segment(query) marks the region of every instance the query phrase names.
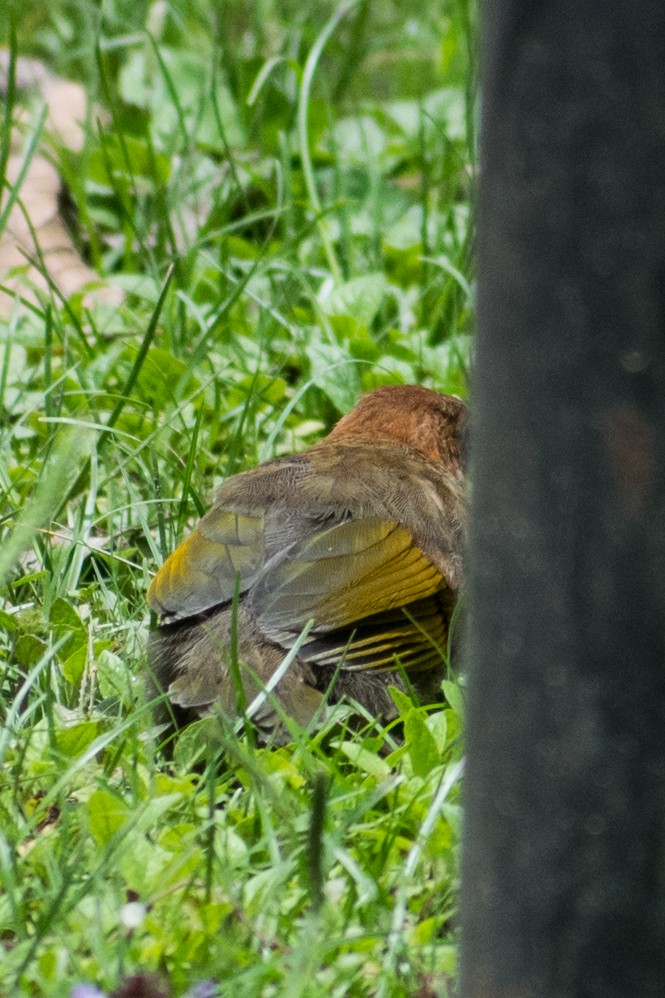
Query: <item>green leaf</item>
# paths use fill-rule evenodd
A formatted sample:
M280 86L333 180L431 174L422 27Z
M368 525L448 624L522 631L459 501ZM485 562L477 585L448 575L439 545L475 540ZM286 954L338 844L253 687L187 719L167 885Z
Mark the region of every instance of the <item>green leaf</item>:
M391 769L387 762L375 753L352 741L336 741L332 743L335 748L339 749L356 768L378 779L385 779L390 775Z
M439 755L442 756L445 750L448 740L448 719L447 712L442 709L428 715L426 720L427 726L434 739Z
M49 615L49 619L52 625L60 632L78 632L82 635L86 635L86 628L78 614L69 601L61 597L57 597L52 604Z
M133 181L139 179L148 180L157 185L163 185L169 182L171 167L168 157L150 148L146 141L127 134L121 135L112 133L104 136L103 147L91 153L89 166L91 179L106 186L114 187L118 176Z
M323 312L328 315L350 316L362 326L369 327L378 313L388 289L388 283L384 273L371 273L353 279L331 289L330 292L320 298L319 303Z
M172 403L175 391L187 371L187 367L184 361L176 357L169 351L152 346L148 351L138 374L133 390L139 398L144 397L153 403L162 406L166 406ZM136 352L128 349L123 359L134 361ZM187 379L184 390L188 390L188 384L191 379Z
M95 840L100 844L108 842L117 831L123 826L129 815L129 809L121 798L104 789L98 789L91 794L86 804L90 825L90 830Z
M420 708L412 708L406 716L404 722L404 729L405 739L415 775L425 777L441 762L440 754L435 740L427 725L425 713Z
M37 664L46 652L47 646L43 639L37 635L33 634L22 634L18 639L14 647L14 657L17 664L29 668Z
M124 705L128 705L131 701L127 694L130 681L130 675L125 660L108 649L102 649L96 656L95 663L98 683L100 692L103 698L118 697Z
M0 610L0 629L11 633L15 632L17 628L17 624L14 616L1 609Z
M177 49L160 46L158 56L150 46L132 51L120 74L120 88L123 98L130 104L138 105L151 112L153 132L163 148L172 149L194 139L210 148L225 151L227 146L243 145L245 139L236 106L229 90L219 77L211 78L210 59L204 51Z
M311 367L311 379L328 397L339 412L347 412L354 406L360 392L361 384L356 364L349 360L345 351L328 344L311 342L307 351Z
M442 684L443 691L447 702L455 714L463 721L464 716L464 702L462 690L458 684L448 680L444 680Z
M62 672L66 680L76 686L79 685L83 676L87 660L87 644L82 644L71 653L62 663Z
M127 842L119 861L119 868L130 889L143 896L149 896L157 890L161 892L175 884L185 882L196 875L201 863L201 848L188 842L178 853L162 848L160 844L149 840L143 835L132 830L127 837Z
M334 142L335 152L341 162L345 164L356 164L365 167L369 159L379 159L384 156L388 147L389 137L372 115L363 114L353 117L341 118L334 125ZM329 146L329 141L324 143Z
M399 712L400 716L405 717L413 708L413 702L410 696L402 690L395 686L391 685L389 688L389 693Z
M56 744L60 752L69 758L79 758L99 734L99 725L97 721L83 721L61 730L56 733Z
M218 733L219 722L216 718L205 717L188 725L178 736L174 751L174 761L180 771L188 771L192 769L210 754L211 745L219 741Z

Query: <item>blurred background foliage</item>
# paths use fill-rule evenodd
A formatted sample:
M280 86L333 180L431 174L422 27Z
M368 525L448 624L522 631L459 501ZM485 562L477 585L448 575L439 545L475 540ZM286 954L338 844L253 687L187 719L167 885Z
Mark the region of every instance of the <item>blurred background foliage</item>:
M143 594L151 573L203 509L216 483L254 462L312 444L364 391L385 382L415 382L466 396L474 316L473 205L476 170L476 11L468 1L301 3L272 0L51 0L7 0L0 15L0 45L43 61L50 72L81 83L87 96L88 128L82 150L69 149L46 124L39 142L63 175L68 194L60 200L82 256L123 299L117 307L83 292L64 300L55 290L0 320L0 685L3 846L0 927L16 993L60 995L85 974L111 988L123 967L167 968L177 988L196 979L188 951L215 975L234 962L213 944L223 924L251 994L407 994L434 975L443 989L455 970L450 918L456 878L457 805L437 812L432 841L404 890L418 953L381 962L404 857L414 846L440 781L460 756L458 686L450 684L445 711L428 716L402 703L408 739L389 765L380 753L384 733L348 734L331 755L323 737L313 746L251 756L241 753L223 779L211 764L199 782L188 773L198 752L193 738L182 739L169 776L157 769L141 684L147 619ZM322 930L302 921L310 903L302 836L310 817L310 774L323 768L330 774L325 891L337 898L332 945ZM27 148L40 129L38 92L8 96L0 152ZM122 928L121 904L136 897L149 909L161 895L162 915L133 932ZM310 943L321 967L303 973L301 990L279 990ZM184 864L163 895L158 886L175 857ZM238 874L232 886L221 858L232 850ZM95 911L104 910L89 941L85 934ZM176 922L184 910L190 926L181 938ZM274 783L285 798L276 808Z

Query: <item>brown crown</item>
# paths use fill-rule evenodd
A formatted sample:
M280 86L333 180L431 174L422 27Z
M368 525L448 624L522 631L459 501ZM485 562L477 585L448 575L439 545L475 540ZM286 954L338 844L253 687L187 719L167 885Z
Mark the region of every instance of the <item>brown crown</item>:
M413 385L383 386L363 396L353 410L339 421L328 436L328 440L359 438L371 440L388 439L407 445L433 461L440 463L458 473L462 473L465 456L465 438L468 420L467 406L458 398Z

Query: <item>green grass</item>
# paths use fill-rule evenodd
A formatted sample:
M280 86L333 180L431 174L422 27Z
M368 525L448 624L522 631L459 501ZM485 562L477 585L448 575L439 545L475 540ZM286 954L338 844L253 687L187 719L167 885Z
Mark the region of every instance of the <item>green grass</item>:
M311 444L367 389L386 382L417 382L465 395L473 324L474 12L464 0L424 3L406 15L402 4L272 2L31 0L11 5L18 49L86 87L91 101L89 136L80 154L51 146L71 189L81 250L105 280L126 293L120 308L50 293L0 326L0 995L69 996L74 984L89 980L108 993L139 970L160 973L179 996L201 980L215 980L220 996L452 995L456 966L455 902L458 872L461 699L458 683L447 683L445 703L429 712L399 699L404 738L337 708L319 731L278 750L261 748L211 722L195 725L166 748L144 696L147 582L225 477L255 462ZM39 101L32 98L24 142L40 126ZM4 129L0 154L7 156L12 135ZM11 43L9 19L0 42Z

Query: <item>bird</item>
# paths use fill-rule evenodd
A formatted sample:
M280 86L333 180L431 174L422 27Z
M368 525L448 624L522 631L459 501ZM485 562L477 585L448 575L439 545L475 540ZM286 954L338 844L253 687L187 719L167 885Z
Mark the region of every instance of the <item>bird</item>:
M158 620L149 637L148 656L154 687L168 697L170 714L180 724L217 712L236 721L249 703L255 707L251 723L264 741L289 741L289 719L306 728L319 715L324 702L354 701L372 715L389 721L397 712L389 687L411 688L422 701L431 702L439 695L451 618L463 590L468 491L465 473L468 411L463 400L416 385L384 385L363 395L354 409L341 418L326 437L298 454L281 456L229 477L218 491L209 511L162 565L149 586L147 602Z

